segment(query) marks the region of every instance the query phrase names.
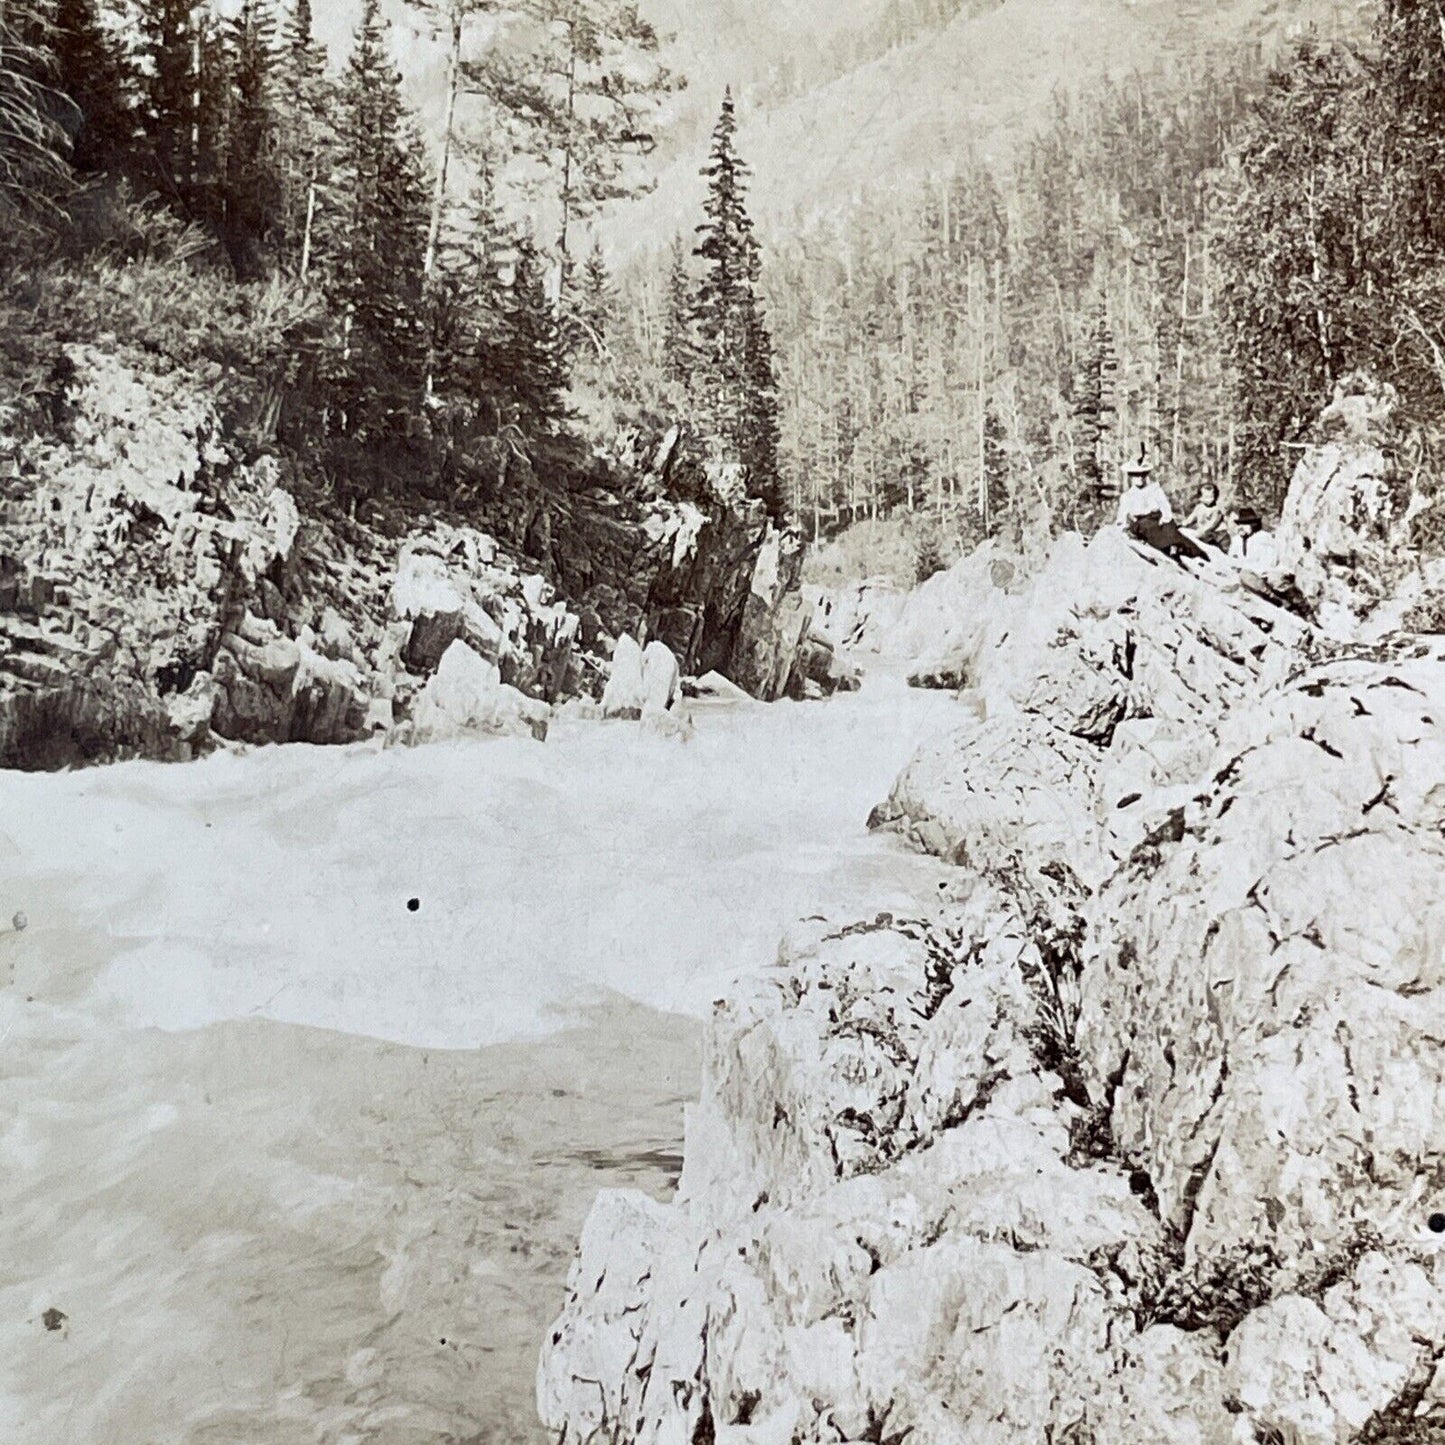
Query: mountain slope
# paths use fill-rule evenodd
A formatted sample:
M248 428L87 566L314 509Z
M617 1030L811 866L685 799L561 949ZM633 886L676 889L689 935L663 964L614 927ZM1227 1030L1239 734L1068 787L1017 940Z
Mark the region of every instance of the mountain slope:
M748 104L748 87L743 85L739 149L753 167L752 207L763 229L845 204L862 189L939 171L970 150L1004 161L1031 133L1056 91L1159 62L1194 68L1245 42L1270 50L1311 28L1326 36L1364 34L1374 9L1351 0L1306 0L1290 5L1270 0L1003 0L970 9L818 87L774 104ZM697 172L707 145L702 137L664 171L655 194L618 211L607 231L614 244L624 248L653 243L693 224L703 191ZM721 40L735 22L744 32L733 58L746 75L770 52L777 19L748 32L740 12L744 0L722 0L705 11L720 40L706 66L715 94L702 93L708 79L694 85L690 102L715 112L730 55ZM798 43L820 45L838 32L798 24ZM693 34L710 33L699 15ZM682 12L682 0L664 0Z

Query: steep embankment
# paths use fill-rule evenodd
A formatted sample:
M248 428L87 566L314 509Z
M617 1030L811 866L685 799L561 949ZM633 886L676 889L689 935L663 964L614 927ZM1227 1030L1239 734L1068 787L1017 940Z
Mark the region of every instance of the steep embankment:
M246 458L227 438L215 409L197 381L138 352L72 344L54 383L51 433L18 442L12 475L0 482L0 767L51 767L123 756L187 757L217 740L345 742L379 731L403 740L473 728L545 732L549 704L600 687L614 640L624 632L657 636L671 646L684 672L723 671L765 700L804 688L809 614L797 592L800 549L751 505L693 485L701 503L669 501L657 478L623 496L554 493L531 480L515 484L498 516L501 541L455 518L417 514L392 536L315 503L275 457ZM820 683L830 681L826 657L811 668Z
M1445 1092L1438 1054L1445 983L1445 649L1404 629L1382 595L1423 589L1397 548L1401 511L1362 406L1345 397L1333 412L1342 433L1303 462L1280 536L1302 590L1338 604L1324 630L1213 573L1193 575L1106 532L1087 545L1064 538L1037 579L1004 591L974 567L975 634L954 651L983 714L922 749L875 818L960 865L938 910L806 924L773 971L716 1010L678 1198L670 1207L621 1192L601 1196L584 1233L565 1309L543 1348L538 1397L545 1423L577 1440L596 1430L633 1440L1010 1442L1328 1442L1434 1438L1445 1402L1445 1159L1435 1116ZM1329 516L1355 518L1354 546L1321 546ZM1374 553L1388 568L1368 595L1360 561Z

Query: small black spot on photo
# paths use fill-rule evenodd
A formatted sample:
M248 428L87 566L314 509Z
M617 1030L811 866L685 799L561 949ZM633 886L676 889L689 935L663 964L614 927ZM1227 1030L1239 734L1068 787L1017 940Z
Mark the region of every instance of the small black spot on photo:
M1431 1214L1428 1219L1427 1224L1430 1231L1437 1234L1445 1233L1445 1213L1437 1212Z
M421 903L419 897L412 897L407 900L406 908L411 912L415 913L420 910Z

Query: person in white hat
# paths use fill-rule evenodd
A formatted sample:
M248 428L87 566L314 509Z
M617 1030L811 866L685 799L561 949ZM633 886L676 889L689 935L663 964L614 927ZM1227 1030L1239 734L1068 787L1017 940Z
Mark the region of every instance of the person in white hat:
M1120 497L1117 518L1118 524L1129 535L1174 558L1185 556L1203 559L1209 554L1175 524L1172 506L1162 486L1152 479L1152 472L1141 447L1139 459L1125 468L1126 485Z

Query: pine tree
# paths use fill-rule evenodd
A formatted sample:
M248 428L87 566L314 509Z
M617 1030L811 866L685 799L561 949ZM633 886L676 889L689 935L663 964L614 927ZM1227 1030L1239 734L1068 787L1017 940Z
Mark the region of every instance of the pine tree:
M401 77L388 52L389 30L376 0L366 0L339 97L338 162L335 180L339 218L336 259L328 284L342 328L336 377L344 432L363 438L401 429L421 398L427 341L422 299L421 271L427 220L427 191L420 142L401 102Z
M1113 471L1116 415L1115 388L1119 365L1113 335L1105 308L1099 307L1082 375L1076 388L1074 411L1077 427L1076 467L1081 486L1081 501L1087 508L1110 501L1115 485Z
M486 62L462 65L468 88L487 97L512 130L521 149L541 162L551 174L559 217L556 249L565 293L575 228L607 202L649 191L654 181L629 162L655 148L653 129L659 104L679 83L658 60L659 36L632 0L514 0L528 16L538 41L529 53L503 57L494 52Z
M142 122L152 163L162 191L172 203L185 210L194 202L197 174L199 56L201 40L193 0L139 0L140 55L145 64L146 81L142 109Z
M511 418L505 314L509 304L502 278L503 262L512 250L512 238L498 213L489 170L484 167L465 206L460 208L454 224L448 224L451 212L443 215L436 264L431 352L433 358L435 395L451 417L451 433L463 440L471 430L496 436Z
M236 99L233 89L233 58L228 47L223 22L204 9L196 15L194 100L190 182L184 197L188 214L218 230L224 230L226 219L226 186Z
M757 290L760 268L760 258L755 245L749 247L748 275L750 299L747 309L744 336L743 378L746 400L744 429L740 442L741 460L748 469L753 494L763 501L773 520L782 521L785 509L780 471L780 426L778 389L772 339Z
M608 355L608 336L614 303L613 285L599 241L595 240L583 265L579 282L568 293L568 308L564 330L568 353L587 350L600 359Z
M103 27L95 0L57 0L54 32L55 88L75 103L80 114L71 157L75 169L86 174L122 169L130 163L135 133L134 81L123 46Z
M273 76L276 63L276 22L268 0L244 0L240 9L228 23L226 37L230 99L225 160L224 199L224 233L239 275L256 275L260 269L256 247L281 221L282 189L277 167L278 120Z
M694 254L704 261L704 271L694 297L690 326L698 341L691 386L707 430L722 445L726 458L748 466L750 493L763 499L775 516L781 511L781 491L778 476L778 406L771 340L758 291L761 260L744 200L747 169L735 151L736 115L730 88L726 93L703 174L708 183L704 222L698 229L700 239Z
M744 206L744 186L748 171L735 152L736 114L729 87L715 128L709 160L702 173L708 183L704 224L697 229L701 239L694 252L706 265L694 295L692 320L699 352L694 378L707 427L736 452L742 431L745 407L744 363L748 311L747 270L752 228Z
M563 396L567 383L561 335L554 306L547 292L544 268L533 238L524 235L517 240L513 277L502 304L498 361L515 422L532 435L554 431L567 414Z
M296 0L283 21L275 70L276 140L276 172L279 188L279 248L287 270L309 280L333 249L328 244L335 230L335 197L330 178L337 162L332 113L336 90L327 73L325 49L314 39L311 0Z
M691 328L693 304L685 243L679 235L674 240L666 287L664 327L662 342L662 369L667 380L685 388L689 383L694 367L694 346Z

